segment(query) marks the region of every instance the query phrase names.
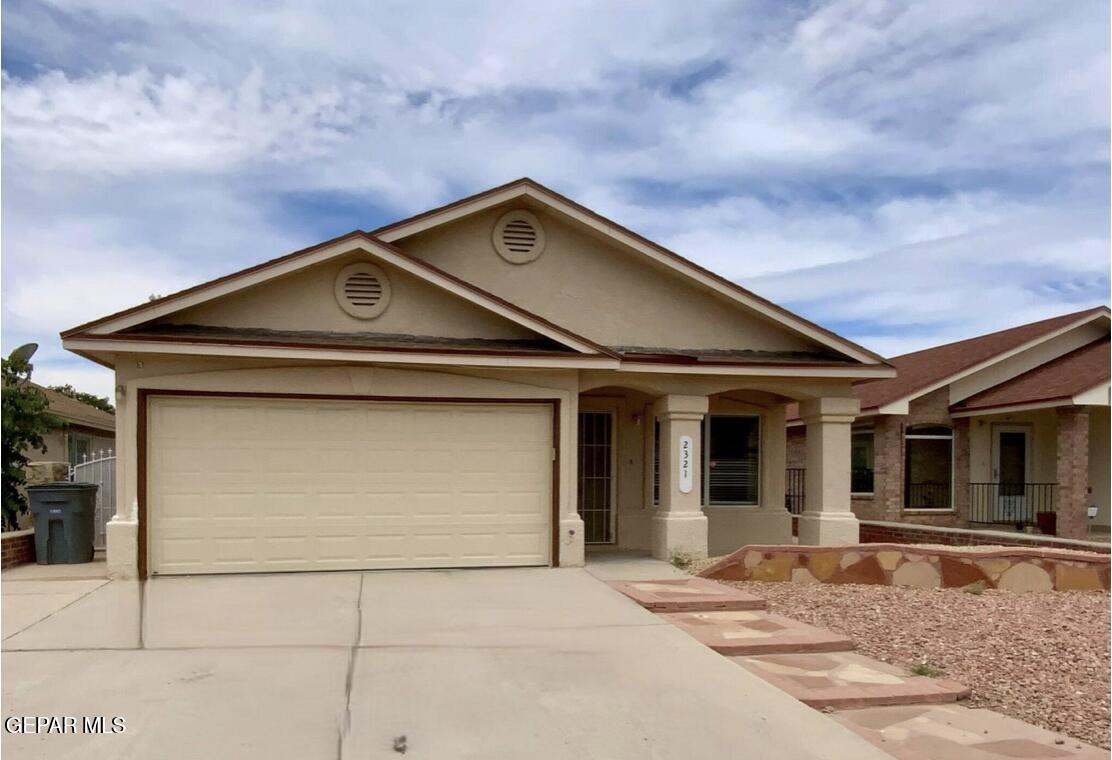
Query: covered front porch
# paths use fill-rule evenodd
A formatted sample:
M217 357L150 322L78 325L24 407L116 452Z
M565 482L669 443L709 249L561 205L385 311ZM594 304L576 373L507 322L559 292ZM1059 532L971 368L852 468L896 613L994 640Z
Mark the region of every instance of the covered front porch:
M957 437L967 437L967 464L968 480L968 493L963 506L970 526L1012 526L1075 539L1107 537L1110 523L1109 438L1109 406L1063 403L1033 408L954 413Z
M605 547L646 552L659 559L695 558L728 553L746 544L783 544L792 542L792 515L786 507L786 408L798 402L808 430L806 499L799 517L799 543L817 545L855 543L859 526L850 509L850 426L859 406L847 382L826 382L793 378L692 378L688 376L658 376L648 382L601 376L586 379L578 399L576 501L587 547Z

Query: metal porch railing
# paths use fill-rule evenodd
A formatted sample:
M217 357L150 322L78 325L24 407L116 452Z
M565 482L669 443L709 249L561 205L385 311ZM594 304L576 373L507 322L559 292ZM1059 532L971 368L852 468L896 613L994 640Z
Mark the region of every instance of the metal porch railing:
M1057 483L984 482L970 484L970 522L1005 524L1023 527L1037 524L1037 514L1055 512Z

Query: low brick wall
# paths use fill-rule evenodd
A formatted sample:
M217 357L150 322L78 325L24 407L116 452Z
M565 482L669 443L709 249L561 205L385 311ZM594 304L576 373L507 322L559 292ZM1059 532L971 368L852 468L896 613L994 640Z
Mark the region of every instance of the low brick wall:
M1099 554L1079 554L1050 549L1014 548L992 551L952 548L924 548L895 544L857 544L837 547L798 546L751 546L743 547L702 571L700 576L718 580L780 581L814 583L893 585L932 588L964 587L972 585L1014 591L1058 591L1109 590L1111 557Z
M864 543L923 544L943 544L957 546L984 545L997 545L1089 551L1108 554L1110 550L1109 545L1105 544L1039 535L1001 531L985 531L901 523L862 520L860 524L859 540Z
M0 534L0 553L3 557L0 561L0 569L7 569L13 566L35 562L35 546L33 529L14 531Z

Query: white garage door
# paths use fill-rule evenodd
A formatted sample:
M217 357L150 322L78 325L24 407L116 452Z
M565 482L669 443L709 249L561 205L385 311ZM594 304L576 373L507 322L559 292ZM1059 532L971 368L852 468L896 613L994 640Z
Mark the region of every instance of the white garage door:
M544 565L550 562L552 498L552 411L548 405L469 403L410 403L175 396L151 397L148 415L147 510L150 573L159 574L355 569Z

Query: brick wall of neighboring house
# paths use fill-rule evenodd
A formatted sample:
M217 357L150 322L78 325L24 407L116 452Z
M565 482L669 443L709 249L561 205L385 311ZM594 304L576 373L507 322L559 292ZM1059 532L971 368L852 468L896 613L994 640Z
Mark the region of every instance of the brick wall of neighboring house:
M806 461L806 431L804 425L795 425L787 429L787 440L786 463L786 468L804 468Z
M851 509L860 519L947 526L965 526L968 517L970 460L969 441L969 424L967 419L952 419L949 413L949 387L944 387L911 401L908 415L882 415L860 419L855 427L859 428L871 424L874 432L874 490L872 496L861 494L851 497ZM953 510L904 510L904 493L905 432L908 426L925 424L945 425L954 428ZM795 426L788 430L788 467L803 467L805 462L805 426Z
M21 530L8 533L0 534L0 569L7 569L17 565L35 562L34 530Z
M956 425L949 412L949 387L943 387L911 401L908 415L888 415L877 417L874 425L875 469L875 507L868 519L946 526L964 525L968 511L969 453L968 424ZM954 510L904 510L905 433L909 426L930 424L954 427Z
M882 523L864 520L860 524L860 543L939 544L960 546L971 545L998 545L1066 549L1110 553L1109 545L1090 542L1060 541L1052 537L1019 533L1011 535L998 531L965 530L961 529L938 530L931 526L902 523Z
M1084 539L1088 532L1087 510L1089 493L1088 470L1089 440L1089 412L1085 407L1071 407L1057 408L1057 491L1056 495L1057 535L1065 538Z

